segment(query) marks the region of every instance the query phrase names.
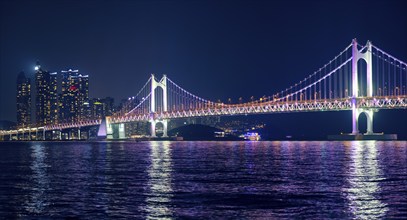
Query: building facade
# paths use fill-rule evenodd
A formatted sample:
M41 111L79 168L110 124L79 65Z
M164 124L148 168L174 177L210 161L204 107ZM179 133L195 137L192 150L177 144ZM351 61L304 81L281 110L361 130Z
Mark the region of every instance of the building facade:
M38 126L54 124L58 123L58 101L57 78L57 73L50 73L47 71L42 69L38 61L35 70L36 92L36 122Z
M50 107L49 108L50 120L51 124L55 124L59 123L59 103L58 84L58 76L57 72L52 72L54 73L49 73L49 92L50 100L49 98L50 104L49 102Z
M105 97L107 98L94 98L90 100L90 117L93 119L102 119L106 117L106 116L110 116L113 114L114 110L114 99L110 97Z
M78 70L69 69L61 71L62 77L61 87L61 91L60 116L62 122L73 122L85 119L90 116L89 95L89 79L88 75L84 75L80 74Z
M17 119L17 126L20 127L29 127L31 124L31 79L26 77L24 72L20 72L17 78L17 91L16 95Z

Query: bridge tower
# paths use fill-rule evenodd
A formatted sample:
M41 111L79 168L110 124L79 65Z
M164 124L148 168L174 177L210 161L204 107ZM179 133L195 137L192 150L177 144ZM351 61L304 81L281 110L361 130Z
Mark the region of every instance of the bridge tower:
M366 93L367 97L372 97L373 93L372 70L372 46L370 41L367 42L366 48L367 48L366 52L359 52L357 45L358 45L356 39L353 39L352 44L352 134L356 135L359 134L358 125L358 121L360 114L365 113L367 120L367 130L366 134L373 134L373 121L374 109L362 109L357 107L358 97L359 97L358 74L358 62L361 58L366 62L367 66L367 73L366 80L367 78Z
M156 80L153 73L151 76L151 92L150 113L150 118L149 122L151 123L150 131L151 133L151 137L157 137L156 134L156 126L159 122L163 124L163 136L161 137L168 137L167 130L168 124L168 120L166 119L157 119L155 118L155 114L157 110L156 106L155 93L156 88L159 87L163 90L162 102L163 108L162 110L165 112L168 110L167 105L168 104L167 99L167 78L164 74L160 81L156 81ZM159 101L161 100L156 100Z

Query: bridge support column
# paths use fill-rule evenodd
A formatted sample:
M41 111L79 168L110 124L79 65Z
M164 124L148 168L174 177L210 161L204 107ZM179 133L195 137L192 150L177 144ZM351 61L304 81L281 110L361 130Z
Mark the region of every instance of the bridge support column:
M81 131L79 126L78 131L78 140L81 140Z
M167 133L168 127L168 120L155 120L151 119L150 122L150 133L151 137L156 138L157 136L156 132L156 128L158 123L162 123L163 127L163 135L161 137L165 138L168 137L168 131Z
M156 134L156 123L154 119L152 120L150 120L150 136L154 138L157 137Z
M113 139L113 129L111 121L111 117L107 116L109 117L106 117L106 122L105 120L106 126L106 139L109 140Z
M118 128L119 132L119 139L124 139L126 138L125 131L125 125L126 124L123 123L119 124Z
M167 129L168 125L168 120L164 120L162 121L163 127L163 136L164 138L168 137Z
M367 122L367 129L366 133L367 135L374 134L373 130L373 126L374 110L372 109L355 109L357 110L353 110L352 115L353 122L352 120L353 128L353 132L351 133L355 135L359 134L359 132L358 128L359 124L358 120L360 115L363 114L367 115L366 116Z
M359 134L358 125L359 109L357 109L357 101L354 97L352 100L352 134L356 135Z
M371 134L375 133L373 131L373 121L374 111L371 109L367 110L365 110L364 113L366 114L367 120L367 130L366 134Z

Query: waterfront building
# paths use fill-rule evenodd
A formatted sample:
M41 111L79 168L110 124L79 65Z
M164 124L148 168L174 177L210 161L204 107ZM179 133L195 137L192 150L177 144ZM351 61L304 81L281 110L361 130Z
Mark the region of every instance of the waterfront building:
M95 98L91 99L89 103L90 109L90 117L94 119L102 119L106 117L106 116L110 116L113 114L114 108L114 99L110 97L105 97L107 98Z
M20 72L17 78L17 91L16 96L17 118L17 125L20 127L26 127L30 125L31 123L31 82L30 78L26 77L24 72Z
M89 93L89 76L80 74L78 70L69 69L61 71L62 75L61 90L61 104L60 117L63 122L72 122L77 121L88 118L90 114Z
M92 119L103 119L105 116L105 110L104 105L102 101L102 99L98 98L93 98L92 100L91 98L89 105L90 103L90 110L91 114L90 114Z
M71 88L73 91L75 95L75 110L76 114L75 117L77 121L83 120L88 118L89 116L89 76L87 75L82 75L80 74L76 76L72 76L72 82L73 88Z
M47 71L42 69L38 61L35 67L36 93L36 119L37 125L46 125L58 123L58 104L57 81L57 73L50 73Z
M114 99L111 97L105 97L103 101L105 109L105 116L112 116L115 110L114 107Z
M50 101L49 106L50 104L49 110L50 120L51 124L55 124L59 123L59 101L58 96L59 98L58 89L58 81L57 72L52 72L54 73L49 73L49 79L50 77L49 86L49 91Z

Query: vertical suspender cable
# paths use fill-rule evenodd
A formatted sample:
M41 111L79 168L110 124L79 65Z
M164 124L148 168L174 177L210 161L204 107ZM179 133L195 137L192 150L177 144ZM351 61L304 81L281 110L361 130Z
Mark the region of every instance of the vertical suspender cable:
M343 78L342 80L343 76L342 78L343 71L342 67L338 70L339 72L339 98L342 98L343 96ZM340 62L342 66L342 60L343 62L342 56L341 54L340 58Z
M376 89L375 96L380 95L378 94L379 84L379 58L377 56L380 54L377 52L376 51L377 55L373 57L376 59L376 65L374 69L375 70L377 71L375 73L372 69L372 72L376 74L375 91ZM373 48L372 49L373 51Z
M390 96L390 86L391 82L390 77L390 62L389 62L390 60L390 57L387 58L389 59L387 62L388 68L388 75L387 90L387 92L388 90L387 95Z
M394 65L393 63L394 67L394 82L393 95L396 96L397 94L396 95L396 90L397 84L396 86L397 82L396 69L396 60L393 59Z
M329 99L333 98L331 96L332 92L331 87L331 76L334 77L331 75L330 74L329 81ZM329 71L330 73L332 69L331 66L331 62L330 65Z
M382 71L381 73L382 77L382 89L381 96L385 96L385 66L384 59L384 55L382 52L382 59L381 57L382 65Z
M399 62L400 66L399 69L400 67L400 90L399 94L402 95L406 94L405 93L404 88L405 90L405 86L403 86L403 63Z
M338 75L336 70L333 74L334 74L334 89L333 98L336 99L337 97L337 75ZM337 59L335 59L335 64L334 68L338 67L337 66Z
M326 76L327 78L326 73L326 65L324 68L324 77L325 75L324 82L324 97L325 101L327 98L326 94L327 84L326 86L327 82Z

